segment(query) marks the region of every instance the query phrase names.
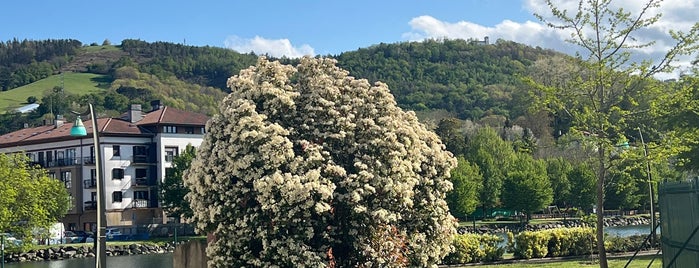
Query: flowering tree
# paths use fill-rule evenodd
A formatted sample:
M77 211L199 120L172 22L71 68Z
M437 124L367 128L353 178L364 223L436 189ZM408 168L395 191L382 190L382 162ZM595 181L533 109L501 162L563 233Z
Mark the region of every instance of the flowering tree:
M194 212L193 219L199 231L212 233L218 238L207 247L210 267L262 266L267 267L376 267L435 266L448 253L456 225L444 199L452 185L449 181L450 170L457 163L435 134L425 129L412 112L405 112L398 108L386 84L378 83L372 86L367 80L350 78L347 72L335 66L335 60L305 58L295 67L260 58L256 66L244 70L227 81L232 93L222 101L218 113L207 123L207 134L185 178L185 183L191 190L187 197Z

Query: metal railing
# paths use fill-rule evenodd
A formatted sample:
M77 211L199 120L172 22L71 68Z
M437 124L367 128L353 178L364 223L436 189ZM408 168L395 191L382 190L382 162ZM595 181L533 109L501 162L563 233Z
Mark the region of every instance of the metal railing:
M87 189L96 188L96 180L94 179L85 179L83 182L84 189Z

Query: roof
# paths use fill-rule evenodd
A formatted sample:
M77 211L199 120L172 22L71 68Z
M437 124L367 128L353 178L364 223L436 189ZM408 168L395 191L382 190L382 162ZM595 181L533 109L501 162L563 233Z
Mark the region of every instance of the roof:
M22 113L27 113L37 109L40 105L36 103L32 103L15 109L15 111Z
M145 117L136 124L140 126L151 125L167 124L174 125L205 125L209 118L206 115L184 111L170 107L163 107L163 108L150 112L144 116Z
M119 118L97 118L97 125L100 135L107 136L151 136L155 134L139 126L152 125L170 124L179 125L199 125L204 126L209 117L201 114L193 113L166 107L146 114L142 120L134 124ZM67 122L58 126L52 125L47 125L31 128L27 128L5 134L0 137L0 148L29 144L33 144L73 139L70 135L70 131L75 123ZM88 120L83 122L89 136L92 136L92 121Z

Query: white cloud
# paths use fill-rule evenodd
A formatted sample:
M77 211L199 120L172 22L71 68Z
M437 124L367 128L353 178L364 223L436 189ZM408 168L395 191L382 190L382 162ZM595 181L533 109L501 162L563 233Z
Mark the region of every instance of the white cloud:
M251 39L246 39L235 36L229 36L224 42L226 47L241 53L246 53L253 52L258 55L267 54L274 57L280 57L285 56L289 58L299 58L307 55L314 56L315 52L311 46L304 44L299 47L294 47L288 39L268 39L258 36Z
M515 22L507 19L493 26L484 26L468 21L448 22L426 15L412 18L409 24L413 30L403 34L403 40L420 40L428 38L447 38L476 39L481 40L487 35L493 42L498 39L509 40L529 45L552 49L570 54L577 52L579 48L564 41L571 37L570 33L551 28L538 21ZM663 14L661 20L649 28L639 32L634 36L639 43L654 41L655 45L638 50L640 58L658 60L675 42L667 33L672 30L688 31L696 21L696 14L699 14L699 0L665 0L656 11ZM547 17L550 11L544 0L522 0L524 9ZM621 7L634 13L640 9L645 1L631 0L612 1L612 8ZM569 14L577 8L578 0L562 0L555 3L560 10L569 10ZM692 57L680 58L680 65L688 66Z

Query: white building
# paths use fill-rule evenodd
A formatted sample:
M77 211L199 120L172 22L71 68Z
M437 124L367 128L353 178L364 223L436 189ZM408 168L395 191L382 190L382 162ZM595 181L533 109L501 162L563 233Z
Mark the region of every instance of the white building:
M107 226L126 227L166 222L163 211L159 206L158 195L158 188L171 164L173 156L177 155L189 144L198 147L202 141L207 116L162 106L159 101L153 101L153 110L143 113L140 105L133 105L124 118L97 118L100 137L100 144L103 154L101 161L104 168L104 173ZM88 120L84 122L88 135L84 137L74 137L69 134L73 123L67 123L57 120L54 124L20 130L0 136L0 153L26 153L33 162L47 169L52 177L62 180L72 197L72 207L62 221L67 230L77 230L94 231L96 227L96 169L92 133L92 123Z

